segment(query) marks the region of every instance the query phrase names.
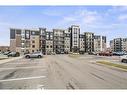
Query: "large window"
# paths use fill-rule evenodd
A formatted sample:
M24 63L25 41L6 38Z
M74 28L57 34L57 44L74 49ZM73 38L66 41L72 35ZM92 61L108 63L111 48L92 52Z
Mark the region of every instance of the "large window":
M10 39L15 39L15 30L14 29L10 29Z
M30 39L30 31L25 31L25 37L26 39Z

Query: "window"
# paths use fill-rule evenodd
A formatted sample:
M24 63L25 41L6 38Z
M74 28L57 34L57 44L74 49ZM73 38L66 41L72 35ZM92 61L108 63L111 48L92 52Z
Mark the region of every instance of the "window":
M21 30L16 30L16 34L21 34Z
M35 39L35 37L32 37L32 39Z
M10 31L10 37L11 39L15 39L15 31L16 30L12 29Z
M34 39L32 42L33 43L35 43Z
M46 47L49 48L49 46Z
M34 52L34 50L31 51Z
M52 45L49 47L52 48Z
M32 48L35 48L35 45L32 45Z
M32 35L35 35L35 32L33 30Z

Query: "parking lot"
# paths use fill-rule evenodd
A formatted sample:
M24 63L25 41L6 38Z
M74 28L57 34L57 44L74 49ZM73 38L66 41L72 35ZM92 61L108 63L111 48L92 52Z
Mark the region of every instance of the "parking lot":
M120 58L117 56L108 57L104 56L88 55L68 55L62 54L60 55L46 55L42 58L36 58L28 59L22 58L1 64L0 65L0 89L126 89L127 87L127 73L126 71L113 68L110 68L107 66L96 64L96 61L100 60L104 60L112 62L115 62L119 64L125 64L120 62Z

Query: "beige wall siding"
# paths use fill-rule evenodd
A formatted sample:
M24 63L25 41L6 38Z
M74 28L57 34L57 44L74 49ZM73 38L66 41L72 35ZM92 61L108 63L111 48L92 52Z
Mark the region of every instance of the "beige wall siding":
M46 54L52 54L53 52L53 41L51 40L47 40L46 43Z
M35 51L39 50L39 36L35 36L35 34L33 37L33 34L30 38L30 52L37 52ZM34 40L34 44L33 42ZM34 46L34 47L33 48L33 46Z
M12 51L16 51L16 40L14 39L10 39L10 50Z
M64 49L66 52L70 52L70 38L69 37L65 37L64 42Z

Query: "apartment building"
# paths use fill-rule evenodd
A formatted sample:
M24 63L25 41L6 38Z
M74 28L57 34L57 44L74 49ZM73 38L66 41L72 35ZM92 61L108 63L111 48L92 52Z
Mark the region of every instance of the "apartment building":
M106 36L94 35L94 51L97 52L106 51Z
M80 34L80 27L76 25L73 25L67 29L54 29L51 31L47 31L46 28L30 29L19 29L11 28L10 31L10 50L12 51L16 51L22 53L29 52L33 52L40 51L44 54L50 54L53 52L58 53L56 54L65 53L73 52L77 53L81 51L84 52L91 52L95 51L99 52L100 51L104 51L106 48L106 38L105 36L101 36L97 35L94 36L94 33L90 32L85 32L84 34ZM122 48L125 50L123 51L127 50L126 42L127 42L126 39L122 40ZM114 40L113 43L115 42Z
M122 51L125 51L126 53L127 49L127 38L123 38L122 41Z
M118 52L122 51L122 38L116 38L110 41L110 46L113 52Z
M64 31L66 30L58 29L53 29L53 47L54 45L53 49L55 49L53 51L58 54L63 53L64 53Z
M85 48L85 52L94 52L94 33L90 32L85 32L84 35Z
M110 41L110 46L113 52L116 52L127 51L127 38L116 38Z
M70 43L71 37L70 39L71 35L70 37L70 32L67 28L67 30L65 30L64 37L64 51L65 53L69 53L70 51L71 46Z
M46 31L46 54L48 55L53 53L53 32L49 31Z
M44 54L46 54L46 28L39 28L40 34L40 51Z
M19 51L20 53L21 49L21 31L23 30L19 29L12 29L11 27L10 32L10 50L13 51Z
M39 35L40 37L40 32L36 30L31 30L30 41L30 52L34 52L39 51L40 47L39 46L40 40ZM26 48L27 48L27 47L26 46Z
M39 36L40 34L38 30L34 30L22 29L10 29L10 50L12 51L16 51L21 53L30 52L34 52L39 50Z
M79 37L80 41L80 50L81 52L85 52L85 48L84 35L82 34L81 33Z
M71 34L71 52L79 52L80 48L80 41L79 37L80 33L80 27L76 25L72 25L69 29L69 30Z

